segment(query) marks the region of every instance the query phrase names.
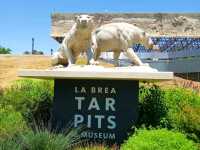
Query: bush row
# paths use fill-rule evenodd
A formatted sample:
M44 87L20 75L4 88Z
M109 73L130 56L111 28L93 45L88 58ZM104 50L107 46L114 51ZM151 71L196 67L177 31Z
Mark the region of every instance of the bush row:
M16 136L20 134L26 133L26 136L30 135L29 138L36 136L37 131L33 132L30 128L34 126L39 123L45 123L49 121L51 113L51 109L53 97L53 81L45 80L18 80L9 88L0 93L0 141L7 139L9 141L4 141L3 148L6 144L11 145L15 145L12 143L17 143L23 140L16 140ZM166 128L176 130L185 133L188 137L196 142L200 142L200 116L199 118L200 110L200 96L196 93L190 90L179 88L168 89L163 90L155 85L142 84L140 87L139 104L139 117L136 127L139 128L143 125L147 127L151 126L154 127ZM157 130L150 131L146 130L139 131L135 134L122 146L129 145L129 140L137 138L135 136L140 136L142 132L142 134L148 134L149 138L154 135L146 132L156 132ZM165 128L165 130L162 129L157 132L168 132ZM40 138L37 142L43 142ZM159 134L154 133L160 138ZM182 136L182 140L184 138L187 139ZM53 137L51 140L55 140ZM179 134L175 132L174 134ZM143 142L148 142L144 140ZM180 139L180 144L182 141ZM149 141L150 143L153 141Z
M111 149L115 150L116 149L113 145L113 148L109 148L102 145L93 145L80 147L74 145L77 145L79 139L76 132L72 131L66 135L64 134L57 134L51 133L47 130L37 130L36 132L30 131L27 132L23 134L19 134L17 138L5 139L7 140L0 141L0 149L3 150L22 150L26 149L31 150L68 150L72 149L77 150L107 150ZM143 129L138 129L135 134L129 137L129 139L122 144L120 148L122 150L181 150L197 150L197 147L192 140L188 140L185 136L185 135L176 131L170 131L166 129L149 129L151 130Z
M178 88L167 89L163 90L158 87L159 86L154 85L148 86L149 85L144 86L143 84L140 89L139 103L140 105L140 114L138 122L138 126L141 126L143 124L148 127L149 126L158 127L156 126L164 127L170 129L175 129L179 131L184 132L191 138L197 142L200 142L200 116L199 118L200 110L200 98L199 93L197 93L188 89Z

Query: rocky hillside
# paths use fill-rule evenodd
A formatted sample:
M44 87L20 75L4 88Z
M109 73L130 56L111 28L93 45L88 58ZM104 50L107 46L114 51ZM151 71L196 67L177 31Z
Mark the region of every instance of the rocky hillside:
M164 35L173 36L200 36L200 13L193 14L191 13L174 14L160 13L148 13L144 14L140 13L125 13L121 14L117 13L113 14L107 14L106 14L95 13L90 15L96 16L95 17L95 21L97 25L98 26L102 24L113 22L127 22L135 25L141 28L142 28L149 33L154 36L160 36ZM56 38L62 37L64 33L65 33L70 29L74 22L73 19L76 14L62 13L56 13L51 16L52 21L52 25L51 36L55 38L58 37Z

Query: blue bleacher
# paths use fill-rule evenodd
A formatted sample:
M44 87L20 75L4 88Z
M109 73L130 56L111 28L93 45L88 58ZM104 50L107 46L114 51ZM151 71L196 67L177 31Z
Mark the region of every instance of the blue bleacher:
M186 37L152 37L153 42L157 45L159 45L160 48L162 52L169 52L185 50L192 50L190 49L200 50L200 38ZM150 52L153 50L149 49L145 49L145 47L144 46L140 44L137 44L133 46L134 51L142 53L143 52Z

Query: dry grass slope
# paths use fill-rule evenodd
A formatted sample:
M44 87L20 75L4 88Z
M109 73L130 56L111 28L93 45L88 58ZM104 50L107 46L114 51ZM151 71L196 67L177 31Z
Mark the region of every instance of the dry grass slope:
M45 69L49 67L50 65L50 57L48 56L42 56L24 55L17 56L11 55L0 55L0 88L4 88L5 86L9 85L10 82L15 80L18 79L17 75L17 71L20 69Z
M0 91L2 87L3 88L5 88L7 86L13 81L17 79L19 79L19 77L17 77L17 71L20 69L46 69L50 67L51 65L50 60L50 56L29 55L21 55L17 56L13 55L0 55ZM177 86L186 88L190 88L199 92L200 92L200 83L188 80L183 79L178 77L175 77L174 80L170 81L168 81L158 82L157 84L165 88L169 88ZM104 62L100 62L100 65L102 65L105 67L113 67L113 65L112 64L108 64Z

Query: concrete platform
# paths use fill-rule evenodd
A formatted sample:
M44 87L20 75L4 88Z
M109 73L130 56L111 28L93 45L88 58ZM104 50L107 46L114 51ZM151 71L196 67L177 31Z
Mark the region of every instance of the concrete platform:
M18 73L18 76L23 77L37 78L46 79L103 79L122 80L170 80L174 78L173 72L159 72L159 71L148 66L139 66L121 67L117 67L107 68L100 66L95 66L87 65L85 66L72 66L64 68L58 68L60 67L43 70L29 69L20 70Z

